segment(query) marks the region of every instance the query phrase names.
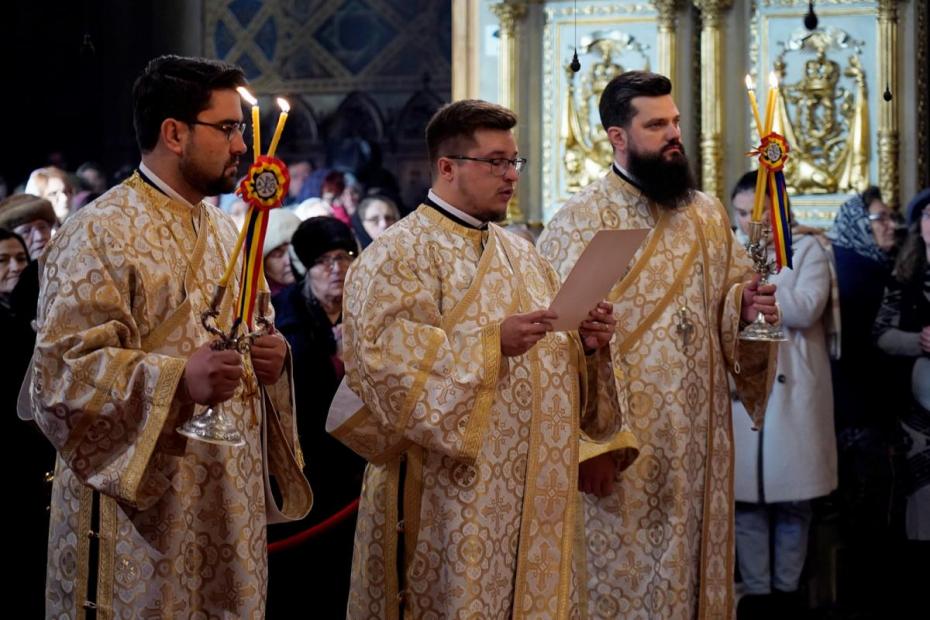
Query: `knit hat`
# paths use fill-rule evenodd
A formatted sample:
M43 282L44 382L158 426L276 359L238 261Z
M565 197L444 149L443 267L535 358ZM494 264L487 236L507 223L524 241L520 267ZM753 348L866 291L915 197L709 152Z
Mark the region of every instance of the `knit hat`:
M352 254L358 254L358 246L350 228L336 218L322 216L308 219L302 222L294 234L291 241L293 249L303 265L308 269L312 267L320 256L335 249L343 249Z
M11 230L18 226L37 220L45 220L51 226L57 225L57 219L51 203L47 200L31 194L17 194L0 201L0 226Z
M289 210L284 208L276 208L271 210L268 215L269 219L264 241L263 252L263 258L267 257L273 250L282 245L290 242L295 232L300 224L300 219Z

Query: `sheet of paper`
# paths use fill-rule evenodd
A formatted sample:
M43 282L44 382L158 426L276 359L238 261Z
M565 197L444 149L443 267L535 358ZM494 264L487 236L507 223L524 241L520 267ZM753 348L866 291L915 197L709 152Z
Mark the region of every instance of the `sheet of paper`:
M555 331L574 331L599 301L603 300L625 272L636 251L648 234L649 229L631 229L629 230L601 230L596 233L572 269L549 308L558 314L559 318L554 323Z

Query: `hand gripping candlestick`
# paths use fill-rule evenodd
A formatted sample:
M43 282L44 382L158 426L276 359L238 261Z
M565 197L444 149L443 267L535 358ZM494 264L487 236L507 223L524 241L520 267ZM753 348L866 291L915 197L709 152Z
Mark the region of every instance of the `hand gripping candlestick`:
M783 170L790 148L785 138L772 130L778 95L777 78L773 72L770 76L770 89L767 99L765 126L761 123L750 76L746 76L746 85L757 129L761 139L760 145L747 155L758 157L759 165L753 210L751 214L749 241L746 247L753 262L754 270L762 276L760 284L767 283L770 276L778 272L784 267L792 268L791 251L791 239L786 188ZM782 341L786 340L780 325L769 325L760 311L754 321L740 332L740 339L754 341ZM767 257L768 240L763 219L766 196L770 198L769 220L776 260L770 262Z
M216 287L209 309L202 313L201 321L206 330L217 337L211 345L215 350L235 350L244 355L248 354L251 344L258 335L272 333L274 328L268 317L270 297L263 275L262 251L270 210L279 207L289 187L289 173L284 163L273 156L281 136L289 107L284 99L277 99L281 111L268 155L260 156L260 131L258 102L245 88L239 88L240 95L252 105L254 160L236 192L249 206L245 221L222 279ZM190 419L177 429L183 436L211 443L234 446L244 445L244 439L221 405L215 404ZM219 328L216 321L231 278L243 246L244 251L239 290L230 329L226 332ZM255 316L256 304L259 312Z

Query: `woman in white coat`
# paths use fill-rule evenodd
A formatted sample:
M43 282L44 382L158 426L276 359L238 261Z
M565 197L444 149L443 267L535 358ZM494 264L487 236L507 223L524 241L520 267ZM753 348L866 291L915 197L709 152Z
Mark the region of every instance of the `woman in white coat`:
M824 316L831 298L831 258L813 234L797 234L793 238L793 269L784 269L771 279L777 286L776 298L781 312L781 324L788 340L779 345L776 380L769 399L762 429L752 430L748 414L740 402L733 402L733 421L735 452L736 542L738 563L746 596L740 601L739 616L760 617L760 612L786 618L800 603L796 594L807 551L808 532L812 515L810 499L829 494L837 485L837 463L830 367ZM741 231L746 234L756 181L756 172L745 174L733 191L732 202Z

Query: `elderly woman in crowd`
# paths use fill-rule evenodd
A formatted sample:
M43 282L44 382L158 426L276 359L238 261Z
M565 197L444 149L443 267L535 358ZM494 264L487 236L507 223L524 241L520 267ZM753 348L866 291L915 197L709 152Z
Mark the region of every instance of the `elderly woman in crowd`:
M896 262L894 276L885 292L884 298L876 320L874 334L880 349L891 356L894 362L893 383L888 386L900 405L898 411L905 437L907 465L905 479L907 502L905 510L905 528L907 537L912 540L930 541L930 187L919 194L911 203L908 210L908 235Z
M35 195L46 199L52 204L55 214L60 221L64 221L71 211L71 200L75 193L75 188L69 176L65 171L53 166L34 170L30 175L25 188L25 193Z
M871 334L886 286L891 283L895 243L895 222L878 189L870 186L864 193L852 197L842 205L829 233L836 262L841 313L841 357L832 363L832 371L839 469L839 523L846 546L844 565L849 595L845 605L867 613L880 613L891 586L886 573L875 574L874 567L890 562L888 555L892 536L890 509L895 476L892 453L896 429L895 418L887 405L888 359L876 346Z
M788 341L778 344L777 376L766 409L764 427L757 431L751 429L750 418L741 402L733 402L734 467L736 543L737 557L745 596L740 600L737 618L762 618L764 613L781 618L797 617L803 607L798 591L807 553L809 530L813 516L812 499L830 494L837 486L837 462L833 412L826 322L832 287L831 257L813 232L795 227L793 231L793 266L772 277L781 314L781 323ZM756 171L745 174L733 190L732 203L742 237L746 237L755 193Z
M18 609L23 617L40 617L44 606L45 548L47 544L50 488L45 481L46 474L54 468L55 451L33 423L20 420L15 413L17 397L34 346L34 334L28 323L18 316L11 304L11 294L30 260L25 241L17 234L5 228L0 228L0 327L4 340L4 371L0 380L0 409L3 413L4 439L17 450L17 473L9 479L11 497L17 497L17 510L10 511L8 527L14 532L8 552L17 559L17 568L7 586L16 592Z
M52 204L46 199L30 194L16 194L0 202L0 227L6 228L18 234L25 242L30 255L32 259L37 259L51 239L54 228L59 224Z
M295 282L295 275L291 265L290 256L291 238L302 221L288 209L278 208L270 211L263 249L264 273L269 285L272 296L276 295Z
M299 435L307 463L307 474L314 492L314 508L309 518L299 524L301 528L309 527L329 517L358 497L365 461L325 432L325 423L330 403L344 374L341 352L341 331L343 287L348 268L358 254L358 246L349 227L333 217L315 217L302 222L292 237L292 248L307 271L304 279L281 291L272 299L276 313L275 325L290 343L293 359ZM344 617L349 588L355 520L354 515L309 544L271 555L268 604L269 617L286 614L306 602L306 587L325 595L314 611L321 618ZM274 540L293 532L293 526L271 526L270 535Z
M394 201L384 196L369 196L362 200L352 218L352 226L362 248L366 248L388 228L400 219L400 213Z

